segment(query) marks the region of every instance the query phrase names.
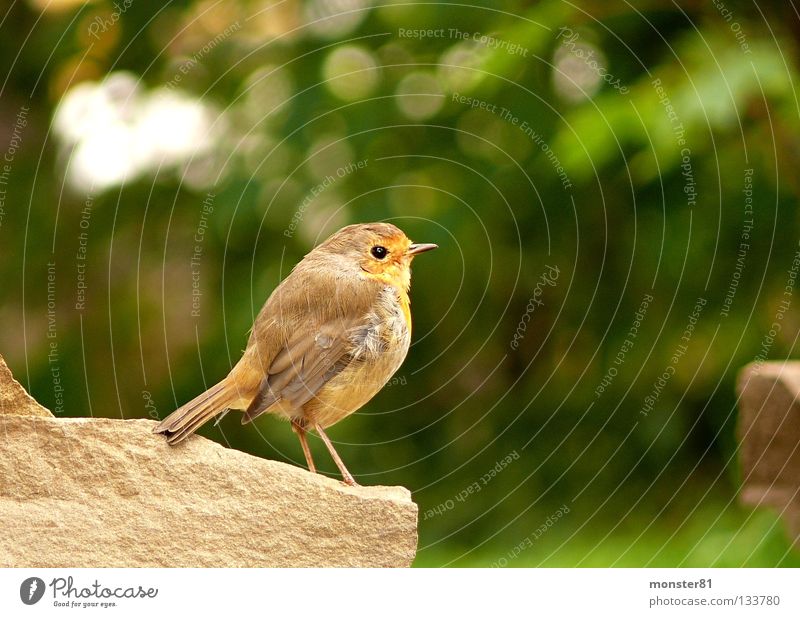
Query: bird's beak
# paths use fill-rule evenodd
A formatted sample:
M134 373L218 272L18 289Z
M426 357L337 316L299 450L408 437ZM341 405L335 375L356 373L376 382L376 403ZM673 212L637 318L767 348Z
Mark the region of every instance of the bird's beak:
M438 248L437 244L430 243L424 244L426 243L415 244L410 245L407 251L407 254L412 256L428 251Z

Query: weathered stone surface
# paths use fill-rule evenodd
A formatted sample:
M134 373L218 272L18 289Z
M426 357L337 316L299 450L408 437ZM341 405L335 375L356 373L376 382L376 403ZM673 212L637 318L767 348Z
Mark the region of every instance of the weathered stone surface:
M177 447L169 447L161 436L152 433L155 421L77 418L57 419L32 399L14 378L0 356L0 521L0 567L240 567L409 566L415 557L417 538L417 507L403 487L349 487L340 482L282 463L261 459L195 436Z
M1 354L0 357L0 414L53 417L52 413L33 399L21 385L14 379L12 374Z
M409 566L415 556L417 509L406 489L399 487L351 487L293 466L252 456L196 436L174 448L151 431L155 423L149 420L57 419L0 415L0 434L4 435L0 457L0 520L4 521L0 542L0 567L174 567Z
M796 546L800 546L800 399L800 362L776 363L746 366L739 375L740 412L737 432L740 445L740 456L743 485L740 500L749 505L767 505L777 510L785 520Z

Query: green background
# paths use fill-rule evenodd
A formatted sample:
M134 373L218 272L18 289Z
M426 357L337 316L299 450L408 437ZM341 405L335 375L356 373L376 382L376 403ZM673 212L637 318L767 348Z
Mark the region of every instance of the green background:
M43 404L66 416L162 417L225 375L244 348L253 317L274 287L316 242L349 222L391 220L417 241L438 243L441 249L416 259L412 289L415 341L395 381L359 412L329 431L349 469L363 484L403 484L420 506L420 566L741 566L800 565L777 514L738 504L736 371L756 357L790 358L799 331L795 297L773 342L762 348L781 302L797 244L798 27L790 4L741 2L500 2L496 3L170 2L159 6L135 0L127 5L17 2L0 17L2 153L13 147L0 222L2 352L15 374ZM123 121L135 126L136 107L124 89L134 83L141 101L165 87L203 106L213 123L211 146L193 158L148 159L122 183L102 175L113 153L90 159L99 184L91 188L72 177L78 144L102 118L91 113L59 130L57 107L83 84L100 90L115 82ZM300 448L288 426L266 416L253 431L232 414L200 433L259 456L302 464ZM646 415L641 410L679 346L699 297L706 302L674 372ZM85 306L76 309L80 234L86 232ZM653 295L632 344L625 343L644 296ZM48 338L48 264L53 262L51 288L55 338ZM316 437L311 445L324 472L336 471ZM618 372L599 396L596 389L612 366ZM559 268L557 280L541 283L548 266ZM62 402L54 392L54 367L64 388ZM169 121L153 137L171 142ZM198 261L192 265L198 229L203 230ZM57 343L57 360L48 363L49 343ZM735 277L738 283L727 310L724 303Z

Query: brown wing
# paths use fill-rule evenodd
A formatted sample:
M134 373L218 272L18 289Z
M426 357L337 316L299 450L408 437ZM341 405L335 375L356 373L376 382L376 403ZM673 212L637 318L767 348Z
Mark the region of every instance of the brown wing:
M368 326L363 318L345 322L341 320L297 333L275 357L261 383L259 391L245 412L242 423L248 423L266 411L280 400L292 409L299 409L314 397L323 385L346 367L353 359L350 352L358 340L367 336Z
M349 351L369 334L369 317L374 299L381 287L364 280L345 276L320 276L317 270L302 262L272 294L256 320L249 345L255 353L253 358L260 366L262 376L257 393L245 412L243 423L250 422L279 401L297 410L314 397L323 385L353 361Z

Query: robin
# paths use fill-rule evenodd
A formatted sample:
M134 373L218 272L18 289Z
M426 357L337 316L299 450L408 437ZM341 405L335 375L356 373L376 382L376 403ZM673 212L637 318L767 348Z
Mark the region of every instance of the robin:
M268 412L289 420L300 441L310 472L316 470L305 434L315 429L329 451L346 484L356 484L324 430L359 409L377 393L400 367L408 352L412 328L409 297L411 260L418 254L437 248L435 244L413 244L399 228L386 222L345 226L305 256L273 292L256 318L243 357L223 380L172 413L153 429L166 435L169 444L179 443L212 418L230 409L244 410L243 425Z

